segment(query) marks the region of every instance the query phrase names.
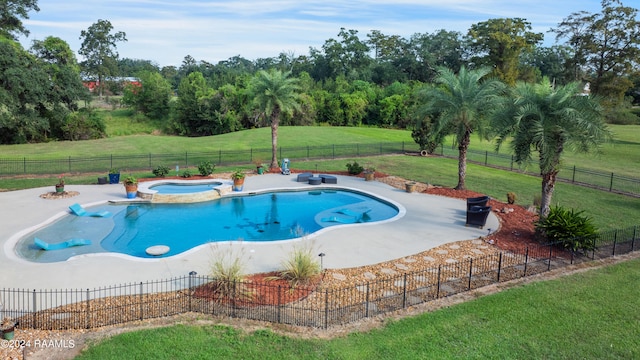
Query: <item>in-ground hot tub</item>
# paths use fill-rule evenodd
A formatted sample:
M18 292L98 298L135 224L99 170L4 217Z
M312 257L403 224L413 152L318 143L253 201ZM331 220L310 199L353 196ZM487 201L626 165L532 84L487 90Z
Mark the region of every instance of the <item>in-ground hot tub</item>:
M228 180L214 179L208 179L204 180L159 180L140 183L138 189L138 197L158 203L186 203L207 201L220 198L220 196L231 192L232 182Z

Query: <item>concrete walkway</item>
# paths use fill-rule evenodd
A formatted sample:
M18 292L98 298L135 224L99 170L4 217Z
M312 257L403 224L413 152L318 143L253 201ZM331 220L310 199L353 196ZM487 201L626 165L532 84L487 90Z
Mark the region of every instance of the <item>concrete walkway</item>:
M473 239L487 234L487 230L465 226L466 201L438 196L406 192L376 181L365 181L361 178L338 176L338 184L321 186L353 189L376 195L400 206L400 214L394 218L383 222L332 226L301 239L263 243L252 242L208 244L172 257L156 259L141 259L120 254L106 253L77 256L67 261L54 263L34 263L18 257L14 249L18 240L38 227L68 213L68 206L78 203L86 207L112 200L122 200L126 197L123 185L66 185L65 190L79 192L79 196L54 200L42 199L40 195L53 190L54 186L0 193L0 284L0 288L39 289L81 289L183 276L194 270L201 275L209 274L211 265L217 254L230 248L236 253L242 253L246 260L247 272L251 273L277 270L296 245L309 241L318 253L324 253L324 268L347 268L374 264L415 254L449 242ZM316 187L296 182L296 175L268 174L246 178L244 192L250 192L270 189ZM497 217L491 213L485 227L494 231L500 226Z

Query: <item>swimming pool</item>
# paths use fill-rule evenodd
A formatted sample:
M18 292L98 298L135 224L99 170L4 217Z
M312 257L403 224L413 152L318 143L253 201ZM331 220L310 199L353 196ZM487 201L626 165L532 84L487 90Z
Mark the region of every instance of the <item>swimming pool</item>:
M63 261L78 255L109 252L120 253L142 258L153 257L144 252L149 246L166 245L171 249L165 256L176 255L198 246L211 242L234 241L273 241L293 239L330 227L383 221L395 217L399 212L398 205L362 192L346 189L328 188L309 190L285 190L229 196L212 201L183 204L138 203L108 204L91 208L91 211L109 211L113 216L104 218L67 215L52 224L33 232L19 240L15 251L22 257L35 262L52 262ZM92 244L53 251L39 250L34 244L35 236L50 243L57 243L73 238L91 239Z

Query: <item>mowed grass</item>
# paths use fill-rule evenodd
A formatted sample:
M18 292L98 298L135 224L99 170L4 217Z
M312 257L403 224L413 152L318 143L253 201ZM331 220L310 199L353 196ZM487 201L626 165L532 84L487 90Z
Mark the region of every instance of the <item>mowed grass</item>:
M271 145L270 127L260 128L214 136L191 138L172 136L150 135L161 127L160 123L134 121L129 110L120 109L113 111L102 111L110 138L72 142L66 141L35 144L0 145L0 158L13 159L17 158L44 159L50 158L134 154L171 154L187 152L211 152L226 150L270 149ZM614 139L602 146L600 153L575 153L568 149L564 152L562 165L565 169L578 168L593 170L629 177L638 178L637 170L640 166L640 125L609 125ZM311 127L283 126L279 129L278 146L283 147L321 146L351 144L368 144L386 142L405 142L409 148L417 148L409 130L395 130L361 127L339 127L319 126ZM494 154L495 144L474 136L471 141L470 149L476 151L488 151L489 155ZM506 145L501 149L500 154L510 154L510 148ZM451 136L444 144L449 148L453 145ZM538 172L537 165L531 165L528 170Z
M635 340L640 333L637 309L640 301L634 286L640 276L640 262L636 260L607 268L549 282L528 285L431 313L391 323L380 329L364 333L356 333L332 340L300 339L279 335L267 330L249 333L223 326L190 326L182 325L119 335L84 353L81 358L91 359L130 358L210 358L277 359L300 358L362 359L381 358L405 359L437 358L638 358L640 345ZM87 154L153 153L182 151L261 148L269 147L270 133L266 128L206 138L185 138L143 135L117 137L88 142L1 146L2 157L6 157L4 150L18 148L17 156L77 156ZM292 168L325 171L344 171L346 163L354 160L366 165L375 166L379 171L413 180L451 187L457 182L457 163L455 159L398 155L390 156L314 161L293 161ZM554 196L554 203L584 211L603 229L612 229L635 225L640 217L640 200L558 182ZM279 142L280 146L295 146L337 144L350 142L373 143L384 141L412 141L408 132L365 128L281 127ZM514 191L518 196L517 204L528 205L540 190L540 179L532 176L469 164L467 178L467 188L506 201L506 191ZM0 179L0 189L12 184L18 188L53 185L57 179L53 176L49 178L27 179ZM95 183L95 173L66 178L68 184ZM620 164L633 163L633 154L622 151L631 161L618 160ZM639 134L624 145L635 146L640 138ZM233 168L218 167L215 172L229 171ZM140 172L137 176L151 176L150 172Z
M399 359L640 359L640 313L634 310L640 308L640 298L634 285L640 281L640 259L626 262L543 282L531 283L432 312L387 323L381 328L362 333L354 333L329 340L305 339L278 334L266 329L249 332L222 325L181 325L131 332L118 335L92 346L76 359L119 359L124 358L185 359Z

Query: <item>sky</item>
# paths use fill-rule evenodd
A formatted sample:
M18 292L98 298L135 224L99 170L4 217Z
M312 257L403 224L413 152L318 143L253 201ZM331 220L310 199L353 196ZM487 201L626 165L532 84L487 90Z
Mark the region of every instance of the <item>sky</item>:
M67 42L76 54L81 44L80 33L101 19L110 21L114 28L113 33L121 31L126 33L127 42L116 43L120 58L150 60L159 66L180 66L185 56L190 55L196 60L214 63L237 56L252 60L277 56L281 53L297 56L308 55L310 48L320 49L327 39L336 38L341 28L357 30L361 40L367 40L366 35L376 29L387 35L398 35L407 39L415 33L432 33L442 29L466 33L472 24L495 18L523 18L530 22L534 31L544 33L546 46L554 45L555 35L547 32L572 13L584 10L593 13L601 12L601 0L321 0L213 0L38 0L40 12L29 12L29 19L24 19L23 24L30 33L29 37L20 39L25 48L30 47L33 40L42 40L49 36L58 37ZM631 0L626 0L625 5L632 6Z

